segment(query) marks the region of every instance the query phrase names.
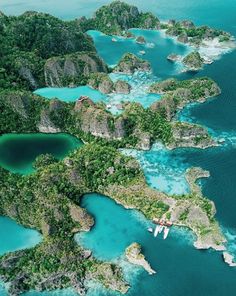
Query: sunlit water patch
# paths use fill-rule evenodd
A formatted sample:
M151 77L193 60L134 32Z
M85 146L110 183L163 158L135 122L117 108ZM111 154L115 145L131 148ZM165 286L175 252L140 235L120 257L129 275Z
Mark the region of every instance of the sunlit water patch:
M126 102L136 102L141 104L145 108L149 107L155 102L161 99L161 95L148 93L149 86L157 79L150 73L136 72L132 75L110 73L110 77L114 82L118 80L123 80L129 83L131 87L131 90L129 94L122 94L112 93L107 96L108 101L108 105L110 105L110 110L113 114L117 114L123 111L119 109L119 105Z
M95 103L101 101L105 99L105 95L98 91L88 86L78 86L80 87L72 88L67 88L69 87L61 88L42 88L35 91L34 93L43 97L50 99L55 99L55 98L68 102L73 102L80 98L82 96L89 96Z
M0 256L6 254L7 252L11 252L27 248L33 247L39 243L42 239L41 235L36 231L31 229L25 228L17 224L16 222L9 218L0 216ZM4 284L0 282L0 295L3 296L7 296L7 292L6 292Z
M31 173L34 170L32 165L38 155L49 153L58 159L60 159L64 157L71 151L82 146L82 142L76 138L66 134L6 134L0 137L0 165L11 172L15 172L23 174Z

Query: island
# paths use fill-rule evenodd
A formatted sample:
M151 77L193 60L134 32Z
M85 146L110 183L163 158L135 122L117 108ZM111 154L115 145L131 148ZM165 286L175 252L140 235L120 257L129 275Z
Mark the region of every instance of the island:
M190 193L181 195L168 195L148 186L143 172L137 160L122 153L119 148L133 148L141 150L149 150L158 141L170 149L178 147L188 147L205 148L218 145L205 128L195 124L179 122L177 118L178 111L191 103L203 103L209 98L219 95L221 91L218 85L212 79L205 77L180 81L172 78L164 81L156 81L148 88L148 93L160 94L162 98L147 108L138 103L125 103L121 115L113 115L102 102L96 103L87 96L81 96L74 102L67 102L56 99L49 100L32 93L36 88L49 86L55 87L87 85L106 94L114 92L128 94L131 90L131 86L123 80L113 82L108 74L112 72L132 75L138 71L151 72L151 64L131 53L125 53L114 69L109 68L97 52L93 41L86 33L89 29L99 30L106 34L130 37L129 28L135 28L166 30L167 35L178 36L178 40L201 46L207 39L216 40L227 46L233 42L230 34L221 31L195 27L190 21L163 23L151 13L142 13L136 8L118 0L97 10L92 18L82 18L70 21L63 21L47 14L30 11L16 17L0 14L0 39L2 44L0 66L0 134L11 133L67 133L83 140L85 145L60 161L49 155L38 156L34 164L34 172L28 175L14 174L0 167L0 215L10 217L22 225L38 230L42 235L42 242L33 248L9 253L0 257L0 279L8 284L8 295L17 296L30 290L45 291L72 287L80 296L87 292L87 281L93 280L97 281L107 288L124 293L128 291L129 285L124 278L122 268L116 263L97 260L89 250L85 250L74 241L75 233L89 231L94 223L94 219L80 206L81 198L87 193L97 193L107 196L128 209L137 209L149 220L163 219L174 225L189 228L195 235L194 246L199 249L225 250L225 238L215 217L216 210L214 203L205 197L196 181L200 178L209 177L209 173L199 168L191 168L186 173L186 179L190 188ZM127 259L131 262L143 266L150 274L154 272L141 253L141 246L133 243L126 251ZM196 52L193 63L190 55L185 63L191 66L199 56Z

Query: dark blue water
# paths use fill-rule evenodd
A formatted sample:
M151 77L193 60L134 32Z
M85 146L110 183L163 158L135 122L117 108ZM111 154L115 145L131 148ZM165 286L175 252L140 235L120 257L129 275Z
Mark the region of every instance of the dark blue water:
M65 134L5 134L0 137L0 165L6 169L12 172L24 174L32 173L33 169L33 162L35 161L36 157L42 154L52 154L55 158L60 159L64 158L69 152L75 149L80 147L83 143L78 139L69 135Z

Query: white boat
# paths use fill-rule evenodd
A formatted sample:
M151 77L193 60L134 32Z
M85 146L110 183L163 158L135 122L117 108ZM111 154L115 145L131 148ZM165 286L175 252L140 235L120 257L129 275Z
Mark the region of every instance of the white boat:
M157 225L154 232L154 236L155 238L158 234L160 229L160 225Z
M112 42L117 42L117 39L113 38L112 37Z
M112 107L111 103L110 105L109 103L106 107L108 108L106 109L111 109Z
M159 233L161 233L164 227L163 225L160 225L159 229Z
M151 233L153 232L153 228L151 227L147 229L149 230L148 231Z
M164 233L163 238L166 239L169 233L170 229L168 227L164 227Z
M143 50L141 50L140 52L139 50L139 54L144 55L147 53Z

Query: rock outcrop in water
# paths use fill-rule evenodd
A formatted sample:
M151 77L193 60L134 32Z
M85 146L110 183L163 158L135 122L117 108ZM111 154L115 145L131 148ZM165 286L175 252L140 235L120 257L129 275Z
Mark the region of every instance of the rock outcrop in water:
M109 94L113 92L117 93L126 94L130 93L131 87L127 82L122 80L118 80L115 82L114 83L108 75L109 74L103 73L93 73L95 74L91 74L88 81L88 85L95 89L96 89L105 94Z
M176 115L177 111L181 109L190 103L194 103L196 102L201 103L206 101L210 97L219 95L221 91L217 84L212 80L206 77L201 78L193 79L183 81L179 81L175 79L170 79L163 81L155 83L150 87L149 92L152 93L162 94L163 96L161 100L152 104L151 108L154 110L162 109L165 113L167 118L170 120Z
M88 81L88 85L93 88L96 89L105 94L108 94L112 92L114 88L114 84L112 80L110 78L106 73L93 73L95 74L91 74Z
M200 55L199 53L195 51L189 54L185 57L183 58L182 62L189 72L190 71L196 71L201 70L204 64L204 60Z
M217 38L220 40L224 40L229 41L232 37L230 34L221 30L214 29L207 26L195 26L193 22L188 20L181 21L177 22L177 21L172 20L167 24L163 24L163 28L166 30L166 34L170 36L177 37L177 38L179 42L188 43L194 46L199 46L206 40L214 40L212 39Z
M177 62L182 60L182 57L179 55L173 53L167 56L167 60L171 61L172 62Z
M121 80L117 80L114 85L115 92L121 94L129 94L131 89L131 88L130 84L125 81Z
M234 260L234 256L227 252L223 252L223 258L224 262L230 266L231 267L236 267L236 262Z
M138 36L136 39L136 43L141 44L145 44L146 42L145 38L142 36Z
M123 56L116 67L114 68L113 72L123 73L128 74L132 74L136 71L148 72L151 71L151 67L149 62L142 59L138 57L131 53L127 53L123 55Z
M151 275L156 273L151 267L149 263L146 260L144 256L141 252L141 247L138 243L134 243L127 247L125 253L127 260L131 263L142 267Z

